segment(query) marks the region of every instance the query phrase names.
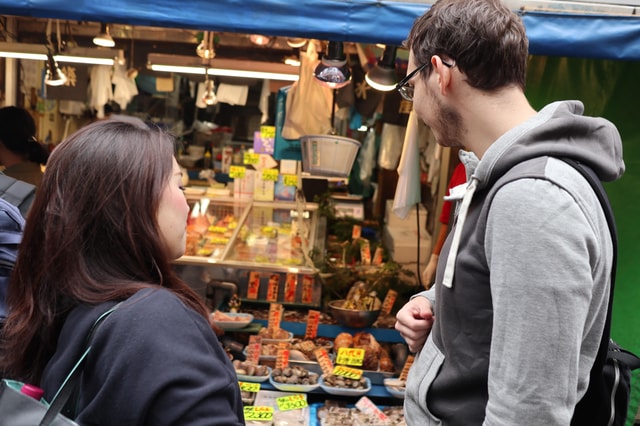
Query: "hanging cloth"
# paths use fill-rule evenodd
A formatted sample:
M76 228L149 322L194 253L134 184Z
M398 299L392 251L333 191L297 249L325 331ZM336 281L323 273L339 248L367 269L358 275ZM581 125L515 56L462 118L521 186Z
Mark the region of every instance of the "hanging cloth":
M412 109L409 117L402 151L399 164L397 171L399 176L398 180L392 210L400 218L406 218L409 212L416 204L421 202L420 176L419 153L420 137L418 117Z
M113 96L113 100L119 105L122 110L125 110L132 98L138 94L138 92L135 80L129 77L125 65L114 65L114 70L111 82L114 87Z
M97 65L90 68L89 103L89 104L92 109L96 110L96 115L99 120L105 117L104 106L110 102L113 98L113 95L111 81L111 66L103 65Z

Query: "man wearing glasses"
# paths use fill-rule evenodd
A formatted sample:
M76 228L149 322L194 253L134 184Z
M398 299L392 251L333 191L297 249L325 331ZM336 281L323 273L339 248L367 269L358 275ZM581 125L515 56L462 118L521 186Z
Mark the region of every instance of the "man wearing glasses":
M621 140L617 129L605 119L582 116L583 106L579 101L555 102L536 112L524 96L528 45L522 20L498 0L439 0L414 23L406 42L410 52L407 77L397 85L402 97L413 102L414 111L431 129L439 144L473 153L479 162L467 165L468 187L459 201L456 221L441 252L433 288L414 297L398 312L396 327L416 355L407 383L405 414L408 425L570 425L575 406L585 393L605 322L613 252L610 234L603 211L590 185L574 168L560 159L567 157L587 165L604 181L617 180L624 171Z

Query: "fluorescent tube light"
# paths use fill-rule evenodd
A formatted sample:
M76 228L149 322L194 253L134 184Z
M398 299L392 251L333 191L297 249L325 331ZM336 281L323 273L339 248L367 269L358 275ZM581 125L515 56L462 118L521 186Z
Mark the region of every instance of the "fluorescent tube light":
M152 53L148 55L148 68L154 71L164 72L205 75L205 67L207 67L209 76L221 76L264 79L286 81L297 81L299 77L297 68L280 63L256 61L238 60L215 58L202 65L202 59L195 57Z
M55 55L54 57L57 62L64 63L91 64L89 65L107 65L112 66L114 63L114 59L99 58L91 57L72 56L66 55Z
M94 65L107 65L112 66L119 51L112 49L101 49L76 47L74 48L69 48L68 54L59 54L54 56L55 60L60 63L76 63ZM47 61L47 51L46 46L37 44L9 42L0 42L0 57L30 60L36 60Z

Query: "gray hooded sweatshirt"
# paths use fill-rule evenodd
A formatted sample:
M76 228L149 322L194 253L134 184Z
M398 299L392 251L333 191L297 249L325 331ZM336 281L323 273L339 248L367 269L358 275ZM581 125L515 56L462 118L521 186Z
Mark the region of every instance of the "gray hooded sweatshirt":
M456 222L442 250L434 287L422 294L434 303L435 322L426 343L416 357L408 377L405 405L405 416L409 425L569 425L576 404L586 391L590 369L596 355L606 316L613 251L609 229L598 199L587 181L572 167L558 158L568 157L587 165L605 182L616 180L624 173L620 135L613 124L603 118L582 117L583 105L576 101L551 103L530 119L506 133L493 143L479 162L475 163L462 156L469 177L458 209Z

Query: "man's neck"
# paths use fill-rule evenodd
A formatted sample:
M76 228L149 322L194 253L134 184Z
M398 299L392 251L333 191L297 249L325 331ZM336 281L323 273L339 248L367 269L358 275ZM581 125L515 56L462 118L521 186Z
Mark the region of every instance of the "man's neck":
M474 152L480 160L486 151L500 136L534 116L536 112L531 106L525 96L519 88L511 87L495 93L476 92L475 96L470 96L465 99L464 106L461 111L467 132L464 143L465 149Z

